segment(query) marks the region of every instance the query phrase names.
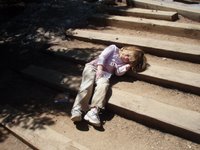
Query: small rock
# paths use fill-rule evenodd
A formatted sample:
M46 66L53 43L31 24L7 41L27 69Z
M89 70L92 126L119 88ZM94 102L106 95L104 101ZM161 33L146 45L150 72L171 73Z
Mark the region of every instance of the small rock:
M190 150L192 147L191 145L187 145Z

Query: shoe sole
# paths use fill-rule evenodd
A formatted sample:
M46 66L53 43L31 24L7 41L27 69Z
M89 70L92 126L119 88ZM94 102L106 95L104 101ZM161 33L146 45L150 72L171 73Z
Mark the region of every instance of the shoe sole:
M82 117L80 116L73 116L75 117L71 117L71 120L74 122L78 122L82 121Z
M88 121L88 122L97 127L100 127L102 125L100 123L96 123L91 120L91 118L86 115L84 116L84 120Z

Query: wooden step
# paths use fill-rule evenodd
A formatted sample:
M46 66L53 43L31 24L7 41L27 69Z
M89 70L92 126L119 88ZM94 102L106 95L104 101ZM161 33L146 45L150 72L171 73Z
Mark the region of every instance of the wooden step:
M197 112L184 109L175 107L159 102L148 97L144 97L116 89L112 87L112 96L110 93L108 99L108 108L116 112L117 113L140 122L148 125L152 125L159 128L171 133L175 134L196 142L200 142L200 114ZM42 81L42 83L46 83L57 86L62 83L58 80L50 78L49 77L55 76L55 72L50 70L35 66L31 66L22 71L23 74L30 76L34 79ZM57 78L64 75L61 73L57 72ZM69 86L65 86L61 85L67 90L71 90ZM52 76L51 72L54 72Z
M69 37L75 38L81 40L92 42L108 44L115 44L119 46L129 45L133 45L137 46L142 47L145 52L155 55L160 56L178 59L190 61L199 63L200 61L200 46L198 45L191 45L183 43L179 43L175 42L152 39L144 37L140 37L132 35L130 35L132 36L107 33L102 33L101 31L89 30L85 30L75 29L71 35L67 33Z
M167 67L160 66L156 64L152 64L151 62L147 62L151 65L150 66L146 71L136 74L134 74L130 72L127 74L130 76L136 77L137 79L141 80L155 84L161 85L167 87L180 89L180 90L189 92L194 93L198 95L200 94L200 74L194 73L192 72L179 70ZM88 52L91 50L84 49L86 50L78 49L66 49L61 47L55 46L44 51L47 53L53 54L56 56L64 58L67 60L74 60L74 61L82 64L86 63L90 61L99 55L101 51L99 50L95 52L94 51ZM62 49L63 53L59 53Z
M145 124L153 126L170 133L181 136L190 140L191 140L195 141L199 143L200 141L200 113L176 107L163 103L159 102L148 97L144 97L137 95L132 94L127 92L112 88L112 95L109 100L108 107L111 110L127 118L129 118Z
M150 64L152 65L147 70L136 75L137 78L143 80L143 81L147 81L151 83L157 84L173 88L181 89L181 90L197 94L200 94L200 74L195 73L186 71L179 70L171 68L160 66L154 64Z
M174 22L159 20L147 19L143 18L131 17L120 16L104 15L100 14L96 14L88 19L96 25L99 26L99 25L108 26L113 26L122 28L126 28L136 30L142 30L151 31L164 34L180 36L188 37L189 38L200 39L200 25L194 24L184 23Z
M113 7L101 7L101 10L99 11L102 11L102 9L110 14L116 15L131 16L147 18L154 19L166 20L170 21L174 21L178 19L178 14L177 12L167 11L154 10L138 8L131 8L125 7L127 8Z
M29 116L26 114L13 108L9 106L5 106L0 108L1 115L0 116L0 124L7 128L11 132L33 148L35 149L44 150L62 150L67 149L87 150L89 149L75 142L66 136L57 132L41 122L37 120L34 120L34 118Z
M187 4L199 4L200 2L199 0L175 0L173 1L180 2Z
M175 11L182 15L194 20L199 21L200 21L200 9L197 9L189 7L182 5L177 5L177 3L169 3L161 1L144 0L134 0L134 6L136 7L140 7L148 9L149 7L149 9L164 10Z

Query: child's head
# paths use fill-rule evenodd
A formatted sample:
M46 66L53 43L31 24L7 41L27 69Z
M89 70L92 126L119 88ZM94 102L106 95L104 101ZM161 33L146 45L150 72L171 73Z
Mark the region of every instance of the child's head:
M147 65L146 62L146 56L145 58L144 53L139 47L133 46L125 46L127 47L122 47L119 52L120 56L120 57L124 63L131 64L132 68L132 70L137 72L145 70Z

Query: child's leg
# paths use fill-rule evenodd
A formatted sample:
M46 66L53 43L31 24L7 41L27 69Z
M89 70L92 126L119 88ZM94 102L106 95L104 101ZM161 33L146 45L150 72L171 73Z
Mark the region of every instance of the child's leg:
M106 102L105 97L109 87L109 80L106 78L101 78L97 81L96 85L93 97L92 96L91 107L105 108L104 107Z
M79 109L85 111L87 111L89 106L89 101L92 95L95 79L95 76L96 72L93 66L89 65L86 65L83 71L82 76L82 81L80 87L80 88L76 97L73 107L74 110L74 108Z
M105 105L105 98L109 85L109 80L105 78L100 78L99 80L98 78L96 85L93 97L92 98L91 104L91 108L84 117L85 120L88 121L95 126L100 126L101 124L99 116L99 108L103 108Z

